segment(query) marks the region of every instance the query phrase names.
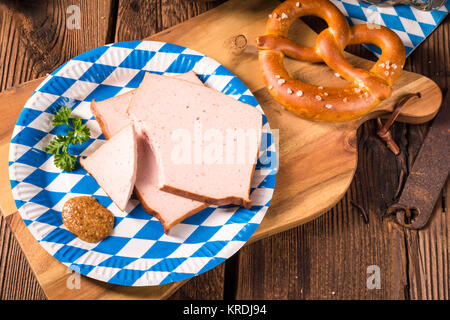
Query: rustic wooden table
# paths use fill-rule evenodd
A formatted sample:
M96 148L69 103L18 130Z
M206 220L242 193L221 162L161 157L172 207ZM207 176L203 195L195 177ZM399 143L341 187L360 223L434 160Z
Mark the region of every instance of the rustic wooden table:
M424 230L410 231L399 227L383 214L399 189L399 177L410 168L426 134L430 124L419 125L395 124L391 133L403 152L397 159L375 135L376 121L369 121L360 128L358 134L359 163L354 179L346 195L333 209L312 222L246 246L225 263L191 280L175 293L170 299L449 299L450 289L450 243L448 202L449 188L445 187L429 224ZM0 91L49 73L67 60L85 51L106 43L144 38L215 7L224 1L162 0L44 0L38 2L11 0L0 0ZM20 248L0 214L0 299L46 299L44 294L36 281ZM405 68L432 78L445 93L448 89L450 77L450 20L448 17L407 60ZM81 23L89 28L69 31L66 27L66 9L75 3L81 10ZM373 265L378 266L380 271L380 288L369 289L366 284ZM374 56L360 45L347 49L353 53L373 60ZM360 204L368 214L367 222L352 203ZM307 23L318 29L322 27L320 20L306 19Z

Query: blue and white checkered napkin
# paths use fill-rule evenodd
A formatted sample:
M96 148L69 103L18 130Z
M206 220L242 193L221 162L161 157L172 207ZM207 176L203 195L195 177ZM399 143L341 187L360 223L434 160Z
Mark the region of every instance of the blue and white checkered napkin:
M372 23L385 26L396 32L401 39L405 47L407 56L434 30L445 17L450 10L450 1L437 10L431 11L423 11L407 5L385 6L378 6L366 4L355 0L331 0L344 14L351 25L367 23ZM378 47L371 45L367 45L368 49L372 51L377 55L381 53Z

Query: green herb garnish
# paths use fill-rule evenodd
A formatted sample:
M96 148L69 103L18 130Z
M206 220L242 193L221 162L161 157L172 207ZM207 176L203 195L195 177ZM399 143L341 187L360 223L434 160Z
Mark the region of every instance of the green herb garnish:
M72 110L66 106L62 106L54 117L52 122L55 127L62 125L67 125L69 128L66 135L56 135L50 142L45 151L55 155L54 160L55 167L68 171L74 170L76 162L76 156L68 153L68 148L70 144L79 145L89 140L90 136L90 129L84 124L83 124L81 119L77 117L70 118Z

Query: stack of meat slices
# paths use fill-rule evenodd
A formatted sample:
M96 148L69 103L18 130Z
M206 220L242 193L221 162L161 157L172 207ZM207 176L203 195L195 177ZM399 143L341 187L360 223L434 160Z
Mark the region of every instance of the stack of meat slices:
M262 128L262 115L257 109L210 88L205 87L193 71L171 77L147 73L138 88L121 95L99 102L94 100L91 105L91 110L99 124L104 135L109 140L87 157L79 162L88 171L121 210L125 210L133 189L147 212L155 216L162 224L166 233L179 222L210 205L241 205L247 207L251 206L249 195L251 181L258 155Z

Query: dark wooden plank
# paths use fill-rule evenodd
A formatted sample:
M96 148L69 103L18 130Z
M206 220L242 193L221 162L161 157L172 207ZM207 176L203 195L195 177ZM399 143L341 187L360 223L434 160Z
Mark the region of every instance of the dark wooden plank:
M167 0L119 0L116 30L115 41L125 41L141 39L168 28L215 7L224 2L224 0L208 1Z
M450 280L449 276L450 264L449 246L450 242L450 223L448 201L442 200L437 203L430 223L423 229L418 231L410 230L405 233L405 242L407 246L409 295L411 299L443 299L448 300L450 296ZM450 19L448 15L444 22L421 46L408 60L408 68L413 71L427 75L435 81L447 94L450 82ZM418 126L406 126L407 152L407 160L408 170L412 165L415 157L428 130L428 124ZM443 199L448 199L450 192L448 186L443 190ZM450 108L449 104L443 107Z
M112 0L100 0L94 1L82 0L72 1L66 0L62 1L50 0L37 2L9 0L0 4L1 25L0 34L0 72L1 76L0 89L8 88L28 80L34 79L52 71L67 60L85 51L107 43L111 36L109 31L111 7ZM72 14L67 14L66 10L71 5L76 5L80 8L81 18L80 29L66 29L67 18Z
M115 42L135 40L144 38L146 35L150 35L155 33L161 29L160 22L160 2L155 0L146 1L130 0L120 0L118 6L118 11L116 25Z
M26 81L31 80L51 72L60 65L69 59L85 51L110 42L112 36L110 31L112 0L98 0L94 1L82 0L68 0L26 1L8 0L0 2L0 91ZM0 299L41 299L45 297L29 267L27 262L17 242L7 226L5 219L1 216L0 229ZM81 19L80 29L66 29L66 18L72 14L67 14L67 8L71 5L76 5L80 7Z
M357 172L349 190L345 196L333 209L314 221L305 225L250 245L240 252L236 298L242 299L439 299L449 299L449 282L448 275L449 257L448 210L439 209L426 229L419 231L405 231L384 215L385 210L395 197L398 187L401 171L411 167L430 124L418 125L395 124L391 132L402 149L402 155L397 159L375 135L376 121L369 121L358 130L358 148L359 160ZM449 18L413 54L407 61L406 69L426 75L436 81L445 91L448 87L449 75ZM380 266L381 289L367 289L366 282L368 277L367 268L370 264ZM365 224L358 210L351 205L352 201L361 205L368 213L369 223ZM358 45L347 49L352 53L368 58L372 55ZM312 19L307 19L319 29L324 26Z
M448 201L441 200L446 199L450 196L450 188L447 186L443 193L442 199L438 201L429 225L425 229L417 231L407 231L406 239L408 246L409 274L409 291L411 299L433 299L448 300L450 291L450 280L449 276L450 264L450 256L449 252L450 242L449 224L450 220Z
M391 224L384 224L373 211L369 211L370 224L365 224L359 212L351 207L350 200L359 198L355 182L349 191L336 207L319 218L307 224L253 244L241 251L240 269L237 298L242 299L402 299L404 286L406 285L406 275L403 266L406 264L402 233ZM368 266L379 265L381 273L381 290L366 288Z
M225 265L224 263L205 273L199 275L191 279L173 294L169 298L169 300L218 300L223 299L224 274L225 270Z

